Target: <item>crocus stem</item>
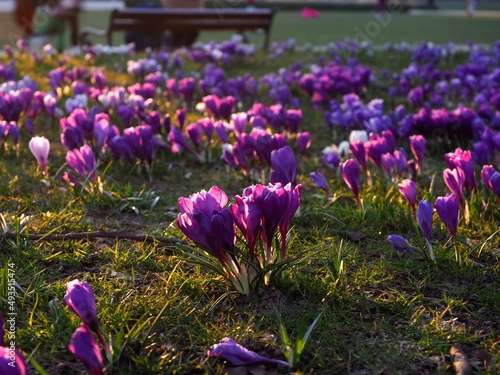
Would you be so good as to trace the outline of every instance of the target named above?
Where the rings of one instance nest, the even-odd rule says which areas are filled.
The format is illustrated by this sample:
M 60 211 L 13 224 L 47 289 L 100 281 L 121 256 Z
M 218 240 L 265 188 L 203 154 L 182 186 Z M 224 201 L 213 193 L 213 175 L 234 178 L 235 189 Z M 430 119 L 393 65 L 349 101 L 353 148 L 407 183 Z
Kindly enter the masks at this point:
M 371 186 L 373 185 L 371 176 L 370 172 L 367 167 L 365 170 L 367 179 L 367 183 L 369 187 L 373 187 Z
M 434 264 L 435 262 L 436 264 L 436 260 L 435 256 L 431 242 L 426 239 L 427 249 L 428 247 L 430 257 Z
M 287 237 L 287 232 L 280 229 L 281 239 L 281 259 L 279 260 L 283 261 L 286 257 L 286 253 Z
M 458 241 L 456 240 L 456 236 L 453 236 L 453 241 L 455 249 L 455 254 L 456 260 L 461 268 L 462 265 L 462 259 L 458 246 Z
M 104 349 L 109 363 L 113 363 L 113 356 L 110 347 L 110 343 L 107 342 L 104 337 L 101 331 L 99 330 L 98 329 L 97 333 L 99 340 Z

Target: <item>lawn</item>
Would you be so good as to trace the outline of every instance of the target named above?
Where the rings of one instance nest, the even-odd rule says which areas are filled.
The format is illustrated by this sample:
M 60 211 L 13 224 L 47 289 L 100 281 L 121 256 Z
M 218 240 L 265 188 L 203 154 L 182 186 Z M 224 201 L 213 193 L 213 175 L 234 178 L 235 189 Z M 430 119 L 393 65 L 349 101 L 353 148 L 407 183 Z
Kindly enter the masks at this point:
M 455 53 L 447 47 L 424 45 L 412 47 L 388 46 L 386 50 L 339 42 L 324 50 L 295 51 L 290 43 L 276 43 L 270 53 L 252 52 L 227 43 L 208 53 L 99 54 L 71 57 L 45 52 L 35 56 L 22 52 L 0 57 L 0 114 L 1 120 L 0 201 L 0 310 L 6 331 L 4 346 L 13 345 L 26 360 L 30 374 L 83 374 L 90 370 L 67 349 L 71 340 L 78 355 L 94 366 L 93 374 L 124 374 L 309 374 L 449 374 L 459 366 L 470 366 L 474 373 L 497 374 L 500 370 L 500 210 L 500 136 L 499 45 Z M 291 23 L 296 15 L 288 13 L 277 16 L 274 40 L 294 35 L 299 44 L 304 43 L 290 25 L 322 44 L 347 36 L 351 29 L 370 20 L 369 15 L 328 15 L 330 22 Z M 239 362 L 233 357 L 209 358 L 207 350 L 227 336 L 262 356 L 289 362 L 294 366 Z M 384 30 L 403 41 L 404 20 L 419 40 L 447 41 L 444 34 L 416 30 L 416 18 L 431 26 L 434 18 L 399 16 Z M 481 43 L 493 42 L 495 23 L 465 19 Z M 450 20 L 447 38 L 463 43 L 470 35 Z M 88 289 L 79 297 L 73 289 L 77 279 L 94 291 L 96 312 Z M 371 131 L 370 140 L 354 142 L 350 130 Z M 328 25 L 336 23 L 346 34 L 327 35 Z M 32 136 L 43 136 L 51 144 L 47 162 L 43 157 L 44 141 Z M 310 178 L 315 171 L 324 174 L 323 185 Z M 399 185 L 414 183 L 414 195 Z M 9 360 L 0 356 L 0 373 Z M 306 344 L 303 331 L 312 327 Z

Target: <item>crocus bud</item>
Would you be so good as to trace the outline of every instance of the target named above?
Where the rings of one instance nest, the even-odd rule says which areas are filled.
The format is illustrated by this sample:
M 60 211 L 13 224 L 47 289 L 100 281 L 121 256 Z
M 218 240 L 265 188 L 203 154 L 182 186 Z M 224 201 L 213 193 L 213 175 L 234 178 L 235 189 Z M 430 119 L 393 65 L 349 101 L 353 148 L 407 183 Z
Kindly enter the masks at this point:
M 292 150 L 289 146 L 285 146 L 277 150 L 273 150 L 271 153 L 271 162 L 272 168 L 270 182 L 274 184 L 275 183 L 279 182 L 285 185 L 290 183 L 294 186 L 296 182 L 297 166 L 297 162 L 294 154 Z
M 447 194 L 443 197 L 438 197 L 435 202 L 434 206 L 438 215 L 444 223 L 446 227 L 452 236 L 455 236 L 457 231 L 459 218 L 459 201 L 458 197 L 454 194 Z
M 493 190 L 491 183 L 491 177 L 496 171 L 494 167 L 490 165 L 484 165 L 481 172 L 481 178 L 483 182 L 483 183 L 489 190 Z
M 400 252 L 413 254 L 414 252 L 406 239 L 405 239 L 401 236 L 396 234 L 392 234 L 387 237 L 387 241 L 391 244 L 396 251 Z
M 310 175 L 311 180 L 315 185 L 318 188 L 324 190 L 325 194 L 328 199 L 329 195 L 329 189 L 325 177 L 322 172 L 316 171 L 318 172 L 311 172 Z
M 458 197 L 460 204 L 463 204 L 463 191 L 465 180 L 465 175 L 461 167 L 456 167 L 454 170 L 446 169 L 443 172 L 443 176 L 445 183 L 452 193 Z
M 94 337 L 85 324 L 82 324 L 72 335 L 68 349 L 72 353 L 86 365 L 92 375 L 102 375 L 104 366 L 101 353 L 99 347 L 95 341 Z
M 300 153 L 304 155 L 307 150 L 310 146 L 311 144 L 311 140 L 310 133 L 308 132 L 302 132 L 297 134 L 297 141 Z
M 425 137 L 421 135 L 414 135 L 409 137 L 410 141 L 410 147 L 413 154 L 417 162 L 418 168 L 421 172 L 422 166 L 423 160 L 426 150 L 427 143 Z
M 43 172 L 45 173 L 47 165 L 49 152 L 50 152 L 50 143 L 48 139 L 42 136 L 35 136 L 30 140 L 29 144 L 29 148 L 32 153 L 35 157 Z
M 92 289 L 89 284 L 80 281 L 77 279 L 67 283 L 67 292 L 64 298 L 65 302 L 74 313 L 78 315 L 83 322 L 93 331 L 97 333 L 99 330 L 96 305 L 94 294 Z
M 409 179 L 405 179 L 398 185 L 399 189 L 399 192 L 403 195 L 410 205 L 414 214 L 415 214 L 416 199 L 417 193 L 416 185 L 414 181 Z
M 433 208 L 431 204 L 428 200 L 423 200 L 419 202 L 417 212 L 417 221 L 420 228 L 426 239 L 429 243 L 431 242 L 432 230 Z
M 425 237 L 427 246 L 431 260 L 435 262 L 435 256 L 433 250 L 431 241 L 432 231 L 433 208 L 430 202 L 426 200 L 419 201 L 417 212 L 417 221 L 420 228 Z
M 358 205 L 360 205 L 359 193 L 360 179 L 360 166 L 358 162 L 354 159 L 350 159 L 345 162 L 340 164 L 341 173 L 345 182 L 354 194 L 356 198 Z

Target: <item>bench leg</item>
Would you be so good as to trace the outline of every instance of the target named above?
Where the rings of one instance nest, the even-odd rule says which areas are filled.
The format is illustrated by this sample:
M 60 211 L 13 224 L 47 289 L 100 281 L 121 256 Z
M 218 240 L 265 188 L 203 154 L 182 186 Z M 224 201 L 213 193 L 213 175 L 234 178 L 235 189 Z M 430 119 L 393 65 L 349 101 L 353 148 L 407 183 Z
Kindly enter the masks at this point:
M 265 32 L 265 37 L 264 44 L 263 48 L 265 52 L 266 51 L 269 49 L 270 35 L 270 31 L 268 28 Z

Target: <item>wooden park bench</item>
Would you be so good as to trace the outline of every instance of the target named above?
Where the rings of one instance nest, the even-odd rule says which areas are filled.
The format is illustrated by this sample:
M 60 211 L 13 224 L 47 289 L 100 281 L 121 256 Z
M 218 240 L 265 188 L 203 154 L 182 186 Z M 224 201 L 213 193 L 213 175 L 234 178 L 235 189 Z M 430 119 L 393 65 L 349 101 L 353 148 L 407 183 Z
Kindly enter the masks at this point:
M 112 46 L 112 33 L 119 31 L 130 31 L 154 33 L 161 33 L 165 31 L 178 32 L 195 32 L 207 30 L 233 30 L 241 34 L 247 31 L 261 30 L 265 33 L 264 50 L 269 47 L 271 24 L 276 10 L 259 8 L 254 9 L 218 8 L 126 8 L 112 10 L 107 30 L 101 30 L 89 27 L 83 28 L 80 33 L 80 41 L 85 44 L 88 40 L 87 36 L 92 35 L 107 38 L 107 43 Z

